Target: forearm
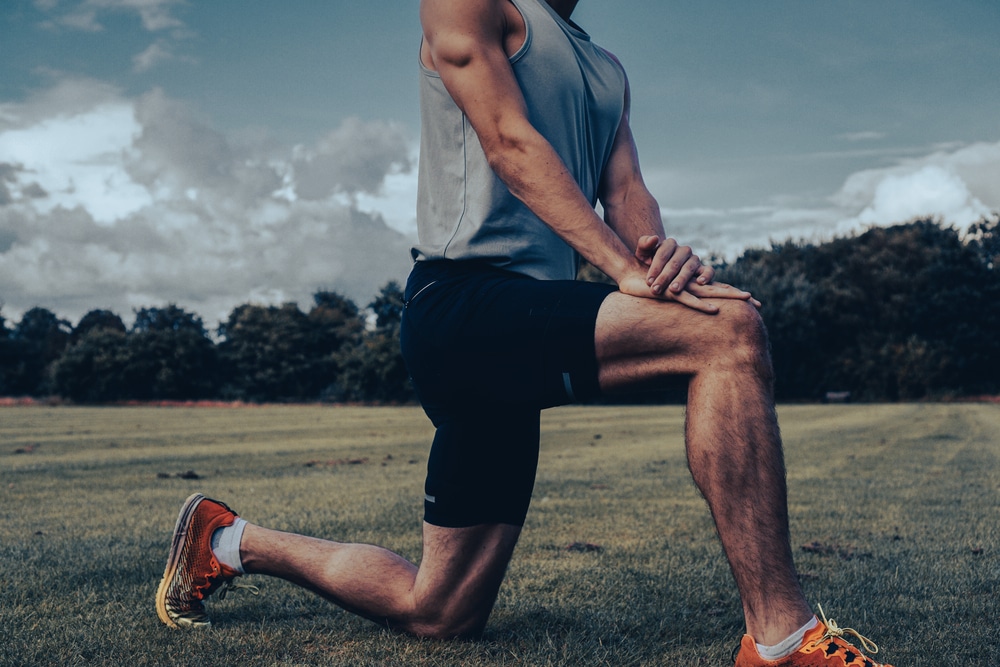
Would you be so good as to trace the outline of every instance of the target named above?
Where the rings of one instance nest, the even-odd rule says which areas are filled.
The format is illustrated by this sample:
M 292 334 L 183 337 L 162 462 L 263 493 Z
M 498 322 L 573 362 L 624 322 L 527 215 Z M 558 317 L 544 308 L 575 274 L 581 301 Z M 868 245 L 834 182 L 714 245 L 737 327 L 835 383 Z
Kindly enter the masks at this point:
M 492 168 L 508 189 L 558 235 L 585 258 L 613 279 L 619 281 L 627 274 L 643 269 L 634 255 L 634 249 L 600 218 L 575 181 L 554 149 L 540 135 L 536 135 L 527 127 L 516 138 L 508 135 L 497 145 L 484 146 Z
M 626 193 L 615 200 L 602 202 L 605 221 L 627 247 L 634 249 L 638 247 L 640 237 L 653 235 L 663 240 L 666 236 L 658 203 L 649 191 L 641 183 L 628 189 Z

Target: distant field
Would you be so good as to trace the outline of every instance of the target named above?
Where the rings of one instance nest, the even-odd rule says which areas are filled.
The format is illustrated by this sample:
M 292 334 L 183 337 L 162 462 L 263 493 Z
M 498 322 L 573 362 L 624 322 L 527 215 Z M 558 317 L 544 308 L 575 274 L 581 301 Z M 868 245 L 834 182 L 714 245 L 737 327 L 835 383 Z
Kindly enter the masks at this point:
M 210 604 L 216 627 L 200 634 L 169 631 L 155 617 L 153 598 L 179 504 L 195 489 L 225 500 L 252 522 L 323 537 L 379 543 L 419 560 L 422 480 L 432 428 L 418 408 L 316 407 L 213 408 L 0 408 L 0 665 L 624 665 L 726 665 L 742 631 L 738 599 L 704 504 L 689 481 L 681 435 L 684 411 L 676 407 L 562 408 L 545 413 L 539 476 L 525 532 L 485 636 L 480 642 L 426 642 L 384 631 L 284 582 L 252 576 L 260 597 L 235 594 Z M 995 665 L 1000 623 L 1000 405 L 986 404 L 789 406 L 780 409 L 789 473 L 793 545 L 808 596 L 843 626 L 854 627 L 883 646 L 880 656 L 898 666 Z

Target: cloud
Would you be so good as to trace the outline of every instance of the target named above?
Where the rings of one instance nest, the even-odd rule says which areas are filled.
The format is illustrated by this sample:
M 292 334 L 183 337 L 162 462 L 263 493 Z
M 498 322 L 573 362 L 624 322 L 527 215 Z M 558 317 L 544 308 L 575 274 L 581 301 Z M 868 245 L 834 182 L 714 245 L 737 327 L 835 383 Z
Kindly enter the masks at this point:
M 875 190 L 873 201 L 856 218 L 865 225 L 885 225 L 922 216 L 939 217 L 964 227 L 989 214 L 989 209 L 980 201 L 972 196 L 967 186 L 957 174 L 941 166 L 927 165 L 911 173 L 900 175 L 889 175 L 879 182 Z
M 348 118 L 336 129 L 328 134 L 313 146 L 299 146 L 292 164 L 295 174 L 295 192 L 298 197 L 311 200 L 322 199 L 339 192 L 351 195 L 362 193 L 376 194 L 383 183 L 386 174 L 395 171 L 409 171 L 411 166 L 409 144 L 400 125 L 382 122 L 364 122 L 357 118 Z
M 137 14 L 145 30 L 152 32 L 182 27 L 183 23 L 173 15 L 172 10 L 184 4 L 184 0 L 85 0 L 77 3 L 62 3 L 55 0 L 36 0 L 35 5 L 39 10 L 54 14 L 50 24 L 66 28 L 90 32 L 104 31 L 104 27 L 99 19 L 99 15 L 112 12 Z
M 149 203 L 148 193 L 134 185 L 122 165 L 122 152 L 127 148 L 139 129 L 130 106 L 116 100 L 108 101 L 88 111 L 73 115 L 57 115 L 43 119 L 33 126 L 0 133 L 0 155 L 16 164 L 24 165 L 15 180 L 20 190 L 18 200 L 30 200 L 31 207 L 39 213 L 46 213 L 57 207 L 70 208 L 82 206 L 89 210 L 96 221 L 108 223 Z
M 829 237 L 829 230 L 835 226 L 840 215 L 836 210 L 812 207 L 797 207 L 791 202 L 776 202 L 772 204 L 714 209 L 705 207 L 682 209 L 661 208 L 661 212 L 669 235 L 690 246 L 703 257 L 715 256 L 731 261 L 748 247 L 765 247 L 791 239 L 799 241 L 817 242 Z
M 139 73 L 145 72 L 164 62 L 175 60 L 180 60 L 188 62 L 195 62 L 191 57 L 177 55 L 174 48 L 167 40 L 162 39 L 158 39 L 143 51 L 133 56 L 132 60 L 134 72 Z
M 874 131 L 860 131 L 856 132 L 843 133 L 836 137 L 851 142 L 856 142 L 873 141 L 881 139 L 885 137 L 885 133 Z
M 920 157 L 903 160 L 891 167 L 859 171 L 849 176 L 830 200 L 845 212 L 851 212 L 838 224 L 842 229 L 870 225 L 887 225 L 902 222 L 918 217 L 934 217 L 946 223 L 966 226 L 1000 208 L 1000 143 L 981 142 L 957 148 L 950 147 Z
M 143 73 L 163 63 L 172 61 L 195 62 L 194 58 L 180 51 L 179 44 L 194 35 L 173 12 L 187 4 L 186 0 L 73 0 L 67 2 L 56 0 L 35 0 L 35 7 L 49 17 L 42 23 L 42 27 L 54 30 L 65 30 L 95 33 L 102 33 L 107 29 L 103 20 L 108 14 L 138 16 L 144 31 L 158 35 L 150 45 L 132 56 L 131 67 L 133 73 Z
M 773 243 L 788 240 L 819 242 L 838 236 L 859 232 L 869 227 L 904 223 L 916 218 L 929 217 L 962 228 L 1000 209 L 1000 143 L 979 142 L 974 144 L 941 146 L 918 156 L 899 159 L 892 166 L 858 171 L 849 175 L 838 190 L 824 199 L 773 195 L 761 204 L 728 207 L 694 206 L 661 209 L 669 234 L 690 245 L 703 255 L 715 254 L 731 260 L 748 247 L 766 247 Z M 688 183 L 690 191 L 711 190 L 701 185 Z M 685 175 L 670 176 L 676 182 L 684 182 Z
M 296 147 L 282 146 L 262 136 L 234 140 L 189 108 L 155 89 L 135 99 L 105 86 L 102 94 L 82 98 L 76 86 L 65 83 L 22 104 L 5 106 L 0 131 L 0 297 L 6 318 L 14 318 L 36 304 L 75 320 L 92 308 L 110 308 L 127 318 L 130 309 L 173 302 L 200 314 L 208 324 L 223 319 L 235 305 L 252 300 L 274 303 L 290 300 L 308 305 L 316 289 L 338 290 L 364 305 L 388 279 L 403 280 L 409 267 L 410 237 L 388 226 L 383 216 L 397 212 L 392 226 L 407 230 L 416 201 L 401 205 L 400 196 L 410 190 L 413 145 L 397 127 L 351 120 L 316 143 Z M 322 183 L 318 173 L 309 173 L 308 198 L 296 196 L 304 155 L 325 156 L 323 172 L 331 182 Z M 362 204 L 343 196 L 346 192 L 364 196 Z

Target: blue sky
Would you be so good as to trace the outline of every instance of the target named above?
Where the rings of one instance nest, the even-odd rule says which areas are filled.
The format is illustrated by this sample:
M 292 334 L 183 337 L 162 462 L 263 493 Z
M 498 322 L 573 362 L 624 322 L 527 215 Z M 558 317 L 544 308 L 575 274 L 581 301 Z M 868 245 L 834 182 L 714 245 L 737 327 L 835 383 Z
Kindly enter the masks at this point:
M 386 280 L 405 277 L 412 234 L 418 116 L 416 106 L 418 1 L 323 2 L 240 0 L 4 0 L 0 5 L 0 301 L 9 320 L 38 304 L 74 321 L 90 308 L 111 308 L 129 320 L 132 308 L 176 302 L 215 324 L 238 303 L 296 300 L 306 307 L 316 289 L 337 289 L 364 304 Z M 817 239 L 930 214 L 962 227 L 1000 207 L 1000 4 L 994 0 L 756 1 L 583 0 L 573 18 L 626 65 L 633 91 L 633 125 L 647 182 L 663 209 L 669 233 L 702 253 L 735 257 L 743 248 L 791 238 Z

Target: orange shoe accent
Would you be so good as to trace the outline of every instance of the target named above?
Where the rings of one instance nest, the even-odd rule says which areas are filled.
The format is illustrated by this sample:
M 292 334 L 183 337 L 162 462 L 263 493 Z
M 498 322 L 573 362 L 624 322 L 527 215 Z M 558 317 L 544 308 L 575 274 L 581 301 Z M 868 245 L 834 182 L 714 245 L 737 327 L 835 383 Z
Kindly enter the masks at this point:
M 834 619 L 827 620 L 820 607 L 820 613 L 823 617 L 817 627 L 807 632 L 800 649 L 787 657 L 772 661 L 763 659 L 757 651 L 755 640 L 749 635 L 744 635 L 735 662 L 735 667 L 893 667 L 890 665 L 877 662 L 863 651 L 844 639 L 844 635 L 850 634 L 856 637 L 868 653 L 874 654 L 878 652 L 877 645 L 853 629 L 838 627 Z
M 174 530 L 166 567 L 156 594 L 156 611 L 161 621 L 171 628 L 208 627 L 211 623 L 203 602 L 221 586 L 220 598 L 224 596 L 230 581 L 240 575 L 237 571 L 219 563 L 211 549 L 211 536 L 216 529 L 232 525 L 238 515 L 223 503 L 209 499 L 199 493 L 190 496 L 182 506 Z

